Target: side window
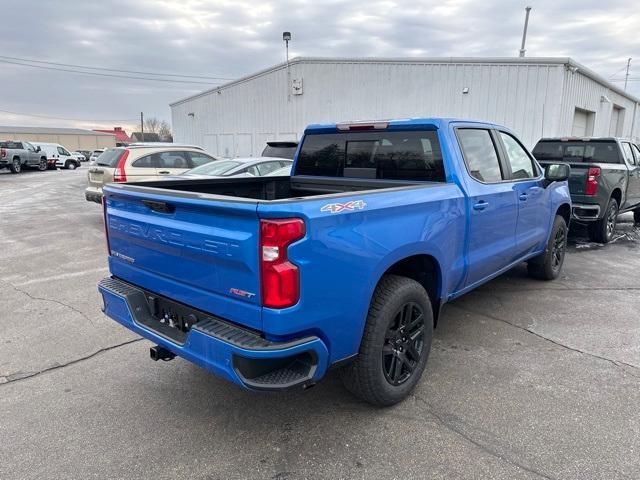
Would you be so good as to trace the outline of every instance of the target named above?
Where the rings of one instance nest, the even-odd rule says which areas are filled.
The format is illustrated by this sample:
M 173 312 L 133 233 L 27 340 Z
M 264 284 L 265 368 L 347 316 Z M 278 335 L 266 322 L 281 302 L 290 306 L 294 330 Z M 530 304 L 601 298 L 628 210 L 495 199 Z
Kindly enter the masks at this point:
M 633 144 L 632 143 L 632 148 L 635 158 L 636 161 L 635 162 L 636 165 L 640 165 L 640 149 L 637 145 Z
M 626 142 L 624 142 L 620 145 L 622 145 L 623 155 L 626 161 L 629 165 L 635 165 L 635 161 L 633 155 L 630 144 Z
M 507 154 L 507 159 L 510 163 L 513 179 L 520 179 L 533 178 L 537 176 L 537 170 L 534 165 L 532 160 L 525 150 L 515 138 L 508 134 L 503 132 L 499 132 Z
M 260 176 L 260 173 L 258 169 L 257 165 L 255 165 L 245 169 L 237 173 L 247 173 L 253 176 Z
M 160 153 L 158 158 L 159 162 L 158 168 L 185 169 L 189 169 L 189 163 L 187 160 L 188 153 L 180 151 L 172 151 L 168 152 L 164 152 Z
M 203 153 L 189 152 L 188 153 L 192 163 L 192 167 L 197 167 L 211 162 L 217 160 L 210 156 Z
M 33 152 L 35 152 L 35 148 L 29 143 L 28 142 L 24 142 L 24 145 L 27 150 Z
M 132 167 L 139 168 L 157 168 L 157 160 L 158 154 L 152 154 L 140 158 L 136 160 L 132 163 Z
M 57 147 L 58 154 L 65 155 L 69 156 L 70 154 L 67 150 L 62 147 Z
M 461 145 L 465 162 L 468 170 L 471 176 L 479 181 L 487 183 L 498 182 L 502 181 L 503 177 L 496 149 L 488 129 L 468 129 L 464 128 L 458 130 L 457 134 Z
M 281 162 L 277 161 L 272 161 L 274 162 L 266 162 L 258 165 L 257 168 L 260 175 L 260 176 L 267 175 L 267 174 L 276 170 L 281 167 Z

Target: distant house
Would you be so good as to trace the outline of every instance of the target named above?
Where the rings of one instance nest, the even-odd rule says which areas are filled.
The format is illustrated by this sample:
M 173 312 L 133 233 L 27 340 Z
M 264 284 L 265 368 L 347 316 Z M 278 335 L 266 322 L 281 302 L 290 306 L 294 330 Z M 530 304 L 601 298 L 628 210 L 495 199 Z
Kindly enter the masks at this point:
M 93 150 L 114 147 L 117 141 L 113 133 L 74 128 L 44 127 L 4 126 L 0 126 L 0 140 L 11 140 L 40 142 L 57 143 L 62 145 L 70 151 L 81 150 Z
M 95 129 L 92 131 L 106 133 L 116 135 L 116 143 L 130 143 L 132 140 L 126 132 L 122 127 L 115 127 L 111 130 Z
M 160 142 L 161 140 L 159 134 L 155 133 L 148 132 L 144 132 L 144 134 L 140 132 L 133 132 L 131 135 L 131 142 Z

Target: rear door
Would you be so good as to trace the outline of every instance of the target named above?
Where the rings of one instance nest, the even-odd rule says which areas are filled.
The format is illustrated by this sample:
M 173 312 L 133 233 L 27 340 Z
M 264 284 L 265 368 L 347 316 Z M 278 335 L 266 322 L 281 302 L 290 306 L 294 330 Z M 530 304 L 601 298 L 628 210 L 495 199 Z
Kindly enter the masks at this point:
M 469 216 L 468 258 L 469 264 L 466 285 L 472 286 L 512 263 L 516 257 L 516 244 L 515 237 L 518 209 L 516 194 L 512 184 L 509 180 L 507 167 L 500 160 L 497 134 L 490 129 L 458 127 L 456 134 L 461 147 L 465 165 L 469 175 L 466 180 L 470 203 Z
M 251 328 L 261 329 L 261 317 L 258 251 L 259 239 L 259 222 L 254 201 L 219 201 L 215 199 L 201 199 L 196 193 L 168 191 L 123 184 L 111 184 L 105 188 L 107 211 L 107 223 L 110 254 L 110 271 L 115 276 L 156 293 Z
M 169 151 L 155 154 L 155 157 L 157 161 L 157 172 L 159 176 L 168 175 L 178 175 L 183 173 L 190 169 L 189 152 L 183 151 Z
M 499 131 L 498 136 L 501 142 L 502 150 L 518 201 L 518 215 L 516 231 L 516 252 L 518 256 L 523 256 L 540 248 L 547 238 L 548 226 L 548 205 L 544 187 L 542 173 L 533 158 L 520 142 L 510 133 L 503 131 Z

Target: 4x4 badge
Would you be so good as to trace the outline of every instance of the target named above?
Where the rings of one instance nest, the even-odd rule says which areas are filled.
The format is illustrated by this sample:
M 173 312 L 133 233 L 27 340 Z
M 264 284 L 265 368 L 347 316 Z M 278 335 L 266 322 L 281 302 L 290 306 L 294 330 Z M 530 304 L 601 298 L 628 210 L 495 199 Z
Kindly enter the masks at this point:
M 328 204 L 322 207 L 319 211 L 323 212 L 338 213 L 343 211 L 347 211 L 360 210 L 366 208 L 366 203 L 362 200 L 355 200 L 344 203 L 338 203 Z

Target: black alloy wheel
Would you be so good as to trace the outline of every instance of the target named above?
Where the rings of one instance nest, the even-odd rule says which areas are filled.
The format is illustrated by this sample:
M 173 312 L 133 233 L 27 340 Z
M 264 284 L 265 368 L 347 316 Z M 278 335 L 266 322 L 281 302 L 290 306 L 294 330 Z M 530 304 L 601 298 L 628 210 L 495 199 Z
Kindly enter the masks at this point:
M 396 386 L 405 382 L 410 378 L 419 362 L 422 354 L 424 342 L 424 312 L 418 303 L 410 302 L 403 305 L 396 313 L 387 330 L 382 351 L 383 370 L 385 378 L 391 385 Z

